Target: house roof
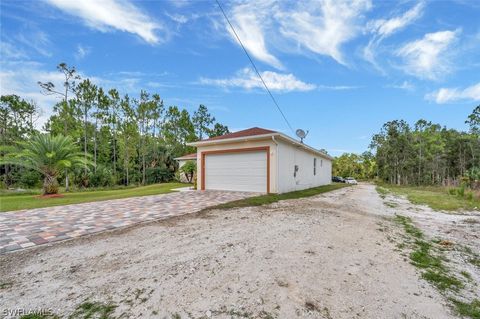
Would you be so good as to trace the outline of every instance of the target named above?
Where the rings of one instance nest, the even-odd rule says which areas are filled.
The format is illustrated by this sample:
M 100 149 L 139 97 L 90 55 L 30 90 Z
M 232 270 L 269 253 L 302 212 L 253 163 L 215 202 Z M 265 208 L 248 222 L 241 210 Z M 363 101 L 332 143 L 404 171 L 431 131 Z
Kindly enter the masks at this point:
M 182 156 L 175 158 L 175 160 L 192 160 L 197 158 L 197 153 L 189 153 L 191 154 L 186 154 Z
M 314 153 L 329 160 L 334 160 L 331 156 L 319 150 L 305 144 L 280 132 L 275 131 L 261 128 L 257 127 L 252 128 L 211 138 L 198 141 L 197 142 L 187 143 L 187 145 L 192 146 L 198 147 L 210 145 L 230 143 L 235 143 L 248 141 L 252 140 L 269 139 L 273 139 L 278 138 L 284 141 L 292 144 L 307 151 Z
M 251 136 L 261 135 L 274 133 L 278 133 L 278 132 L 262 128 L 256 127 L 252 127 L 254 128 L 251 128 L 227 134 L 206 139 L 199 141 L 200 142 L 218 140 L 234 138 L 246 137 Z

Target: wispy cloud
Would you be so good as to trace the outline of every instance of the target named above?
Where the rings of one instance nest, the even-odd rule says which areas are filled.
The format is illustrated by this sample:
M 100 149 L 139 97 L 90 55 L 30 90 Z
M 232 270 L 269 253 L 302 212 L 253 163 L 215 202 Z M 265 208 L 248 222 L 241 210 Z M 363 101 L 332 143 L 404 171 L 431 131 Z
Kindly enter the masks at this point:
M 412 83 L 408 81 L 404 81 L 400 84 L 394 84 L 388 85 L 385 87 L 391 88 L 404 90 L 408 91 L 412 91 L 415 89 L 415 85 Z
M 2 60 L 12 60 L 27 59 L 27 56 L 25 52 L 16 46 L 4 40 L 2 40 L 0 47 L 0 55 Z
M 265 71 L 260 73 L 271 91 L 283 92 L 300 91 L 310 91 L 317 87 L 313 84 L 306 83 L 298 79 L 292 74 L 285 74 L 269 71 Z M 200 83 L 202 84 L 218 86 L 227 88 L 230 87 L 238 87 L 248 89 L 263 88 L 263 84 L 255 72 L 248 68 L 244 68 L 236 73 L 233 77 L 222 79 L 201 78 Z
M 442 31 L 426 34 L 422 39 L 413 41 L 406 44 L 397 51 L 396 55 L 403 58 L 404 62 L 403 70 L 407 73 L 423 79 L 435 80 L 443 77 L 452 71 L 452 66 L 450 61 L 451 53 L 449 50 L 455 42 L 461 31 L 458 29 L 453 31 Z
M 77 50 L 74 55 L 76 60 L 80 60 L 87 56 L 91 52 L 91 48 L 89 47 L 84 46 L 80 44 L 77 45 Z
M 389 19 L 379 19 L 370 21 L 367 25 L 367 30 L 373 34 L 373 36 L 367 45 L 363 50 L 363 57 L 380 71 L 383 71 L 376 60 L 377 51 L 382 41 L 386 38 L 400 31 L 410 24 L 422 16 L 426 4 L 422 1 L 417 4 L 416 5 L 399 16 L 393 17 Z
M 370 21 L 366 27 L 373 33 L 381 37 L 387 37 L 399 31 L 416 20 L 422 16 L 425 6 L 425 2 L 419 2 L 412 8 L 403 13 L 402 15 L 388 19 L 381 19 Z
M 267 11 L 271 1 L 261 1 L 255 2 L 251 1 L 235 6 L 232 10 L 232 24 L 233 24 L 237 34 L 246 48 L 254 57 L 278 69 L 283 69 L 283 66 L 279 60 L 267 50 L 265 35 L 266 29 L 268 25 L 269 15 Z M 225 24 L 225 26 L 236 43 L 237 41 L 236 37 L 229 25 Z
M 362 18 L 364 13 L 371 8 L 371 2 L 367 0 L 337 1 L 324 0 L 319 2 L 317 1 L 299 2 L 298 6 L 292 10 L 279 10 L 275 15 L 280 24 L 280 31 L 283 36 L 311 52 L 317 54 L 331 57 L 340 64 L 347 64 L 345 59 L 341 50 L 342 45 L 352 39 L 359 33 L 360 29 L 358 23 Z
M 61 10 L 78 17 L 82 19 L 86 25 L 102 32 L 110 31 L 114 29 L 138 35 L 145 41 L 151 44 L 156 44 L 165 41 L 167 37 L 167 33 L 165 29 L 161 24 L 145 13 L 141 11 L 138 7 L 126 0 L 84 0 L 80 1 L 64 0 L 45 0 L 45 1 Z M 158 31 L 163 31 L 163 37 L 159 36 Z
M 480 82 L 478 83 L 463 89 L 459 88 L 441 88 L 438 90 L 430 93 L 425 96 L 425 99 L 436 102 L 436 103 L 441 104 L 459 101 L 463 100 L 480 101 Z
M 337 91 L 347 90 L 358 89 L 362 88 L 362 86 L 358 86 L 342 85 L 318 85 L 315 87 L 321 90 L 332 90 Z
M 50 50 L 52 46 L 48 34 L 40 30 L 28 30 L 17 35 L 16 38 L 17 41 L 25 46 L 30 48 L 42 55 L 48 57 L 53 56 Z
M 371 8 L 370 0 L 335 1 L 331 0 L 291 2 L 276 2 L 269 0 L 261 1 L 244 1 L 233 6 L 229 12 L 233 24 L 240 38 L 249 52 L 256 58 L 278 69 L 284 69 L 283 65 L 272 51 L 329 56 L 339 63 L 346 65 L 347 62 L 342 52 L 342 46 L 360 33 L 360 23 L 363 19 L 363 14 Z M 225 26 L 232 36 L 235 37 L 226 23 Z

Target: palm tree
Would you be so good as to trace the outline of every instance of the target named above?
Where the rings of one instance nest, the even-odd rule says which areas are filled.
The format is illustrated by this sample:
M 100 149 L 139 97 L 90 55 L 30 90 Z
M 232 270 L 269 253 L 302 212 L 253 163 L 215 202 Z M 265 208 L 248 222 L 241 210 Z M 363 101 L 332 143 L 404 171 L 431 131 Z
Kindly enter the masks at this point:
M 44 176 L 43 185 L 43 194 L 57 194 L 59 186 L 57 178 L 61 172 L 78 167 L 88 167 L 91 163 L 90 159 L 85 158 L 83 153 L 80 152 L 77 146 L 70 137 L 61 135 L 53 136 L 49 134 L 38 134 L 31 137 L 29 141 L 19 143 L 20 150 L 10 153 L 6 159 L 2 161 L 2 164 L 12 164 L 21 166 L 32 169 L 39 172 Z

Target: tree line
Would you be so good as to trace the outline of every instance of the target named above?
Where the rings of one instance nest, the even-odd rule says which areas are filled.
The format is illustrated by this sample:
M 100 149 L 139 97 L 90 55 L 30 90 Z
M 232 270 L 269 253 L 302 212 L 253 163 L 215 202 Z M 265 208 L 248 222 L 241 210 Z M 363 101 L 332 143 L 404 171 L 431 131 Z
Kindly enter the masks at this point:
M 371 179 L 376 178 L 388 183 L 400 185 L 458 185 L 463 183 L 477 188 L 480 178 L 480 106 L 476 106 L 465 122 L 469 127 L 468 131 L 460 131 L 436 124 L 422 119 L 417 121 L 413 126 L 402 120 L 389 121 L 383 125 L 379 133 L 373 136 L 370 146 L 371 152 L 367 152 L 361 155 L 351 154 L 344 154 L 334 160 L 334 173 L 343 176 L 353 176 L 358 178 Z
M 59 87 L 50 82 L 37 82 L 44 94 L 58 96 L 60 101 L 53 106 L 53 113 L 42 129 L 53 136 L 66 135 L 75 143 L 80 146 L 86 163 L 93 162 L 92 168 L 85 164 L 84 167 L 63 171 L 61 177 L 67 189 L 72 184 L 81 187 L 96 187 L 137 184 L 142 185 L 172 180 L 176 171 L 176 165 L 174 158 L 196 150 L 185 143 L 229 133 L 228 127 L 216 121 L 215 117 L 210 114 L 206 106 L 201 105 L 192 113 L 177 106 L 166 107 L 158 94 L 141 90 L 139 97 L 132 97 L 127 94 L 123 95 L 115 88 L 107 90 L 87 79 L 81 79 L 75 68 L 62 63 L 56 67 L 63 76 L 63 84 Z M 2 142 L 1 155 L 3 157 L 16 148 L 20 142 L 25 141 L 39 133 L 35 127 L 35 121 L 38 117 L 38 109 L 35 102 L 30 102 L 16 95 L 6 95 L 0 97 L 0 131 Z M 13 185 L 33 187 L 39 179 L 38 173 L 33 170 L 11 165 L 0 165 L 0 170 L 3 185 L 8 187 Z

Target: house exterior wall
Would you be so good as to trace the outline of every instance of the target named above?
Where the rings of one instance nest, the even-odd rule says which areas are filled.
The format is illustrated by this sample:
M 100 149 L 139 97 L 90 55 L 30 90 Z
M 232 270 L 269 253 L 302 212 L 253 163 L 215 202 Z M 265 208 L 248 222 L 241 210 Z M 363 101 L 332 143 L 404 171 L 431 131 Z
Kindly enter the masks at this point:
M 200 190 L 202 183 L 202 176 L 201 172 L 202 162 L 202 152 L 216 151 L 238 149 L 244 149 L 269 146 L 270 161 L 269 170 L 269 189 L 270 193 L 281 193 L 305 189 L 322 185 L 330 184 L 332 175 L 332 164 L 331 160 L 320 156 L 281 139 L 266 139 L 255 141 L 247 141 L 204 146 L 197 146 L 197 166 L 198 170 L 197 177 L 197 182 Z M 316 174 L 313 173 L 314 159 L 316 157 Z M 298 164 L 298 170 L 294 178 L 294 166 Z
M 270 164 L 269 167 L 269 191 L 272 193 L 277 193 L 277 169 L 276 162 L 277 164 L 276 155 L 276 146 L 270 138 L 265 140 L 251 141 L 238 142 L 234 143 L 227 143 L 214 145 L 202 146 L 197 146 L 197 184 L 200 190 L 201 189 L 202 181 L 202 176 L 201 172 L 202 164 L 202 152 L 218 151 L 238 149 L 246 149 L 260 147 L 269 147 Z
M 283 141 L 279 141 L 278 146 L 278 182 L 278 192 L 281 193 L 310 188 L 331 183 L 332 167 L 332 162 L 328 159 L 298 147 L 299 146 Z M 316 172 L 314 176 L 314 158 L 316 158 Z M 299 166 L 295 177 L 294 175 L 295 165 Z

